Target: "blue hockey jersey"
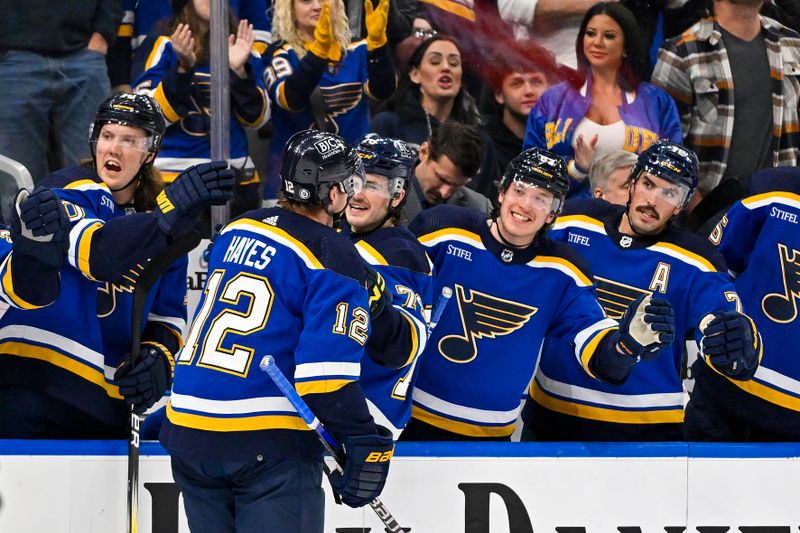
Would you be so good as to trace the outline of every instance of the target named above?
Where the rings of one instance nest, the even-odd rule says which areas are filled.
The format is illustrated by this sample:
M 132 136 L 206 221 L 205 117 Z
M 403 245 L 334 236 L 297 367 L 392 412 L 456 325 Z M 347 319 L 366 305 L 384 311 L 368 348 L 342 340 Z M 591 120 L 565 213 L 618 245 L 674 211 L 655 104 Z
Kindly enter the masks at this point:
M 373 424 L 357 382 L 370 329 L 368 296 L 364 284 L 364 268 L 351 242 L 331 228 L 282 208 L 252 210 L 224 227 L 215 240 L 209 261 L 206 285 L 184 345 L 176 359 L 175 378 L 160 439 L 170 453 L 209 459 L 251 457 L 260 452 L 274 458 L 320 453 L 321 446 L 288 401 L 258 365 L 264 355 L 272 355 L 280 369 L 334 435 L 375 432 Z M 361 423 L 371 425 L 370 431 L 350 431 L 341 424 L 360 417 Z
M 485 215 L 473 210 L 449 206 L 439 206 L 421 212 L 409 227 L 427 249 L 435 268 L 435 295 L 446 285 L 453 293 L 420 358 L 419 374 L 413 394 L 413 417 L 446 431 L 472 437 L 503 437 L 512 435 L 521 399 L 537 364 L 539 350 L 545 336 L 553 336 L 571 344 L 571 359 L 590 372 L 590 360 L 604 337 L 618 328 L 617 321 L 606 318 L 594 295 L 591 277 L 582 259 L 569 246 L 553 242 L 541 233 L 533 244 L 524 250 L 508 249 L 491 235 Z
M 45 181 L 62 200 L 72 225 L 67 263 L 61 270 L 61 290 L 56 302 L 45 308 L 22 311 L 11 308 L 0 319 L 0 379 L 4 383 L 35 388 L 68 403 L 109 424 L 124 427 L 128 412 L 113 376 L 123 352 L 106 352 L 98 312 L 99 289 L 107 286 L 105 282 L 121 285 L 126 283 L 124 276 L 167 246 L 166 237 L 159 232 L 155 217 L 148 213 L 127 215 L 114 201 L 111 192 L 91 170 L 84 168 L 69 168 L 50 176 Z M 130 344 L 130 312 L 119 307 L 120 316 L 125 316 L 126 324 L 119 323 L 116 327 L 125 328 L 116 332 L 122 343 Z
M 361 384 L 373 417 L 378 424 L 390 429 L 396 440 L 411 416 L 411 395 L 416 377 L 419 356 L 425 348 L 428 334 L 425 313 L 432 306 L 433 284 L 433 274 L 430 261 L 415 237 L 405 228 L 393 227 L 378 229 L 364 236 L 353 235 L 356 248 L 363 260 L 382 275 L 392 295 L 392 305 L 407 323 L 410 337 L 410 349 L 405 342 L 388 342 L 376 349 L 391 349 L 402 344 L 408 351 L 402 355 L 406 362 L 402 368 L 394 369 L 381 366 L 368 356 L 362 362 Z M 378 327 L 373 323 L 373 330 Z
M 643 361 L 633 370 L 624 385 L 613 385 L 591 379 L 568 355 L 572 348 L 560 339 L 548 338 L 543 346 L 539 368 L 528 392 L 535 402 L 551 410 L 572 416 L 608 422 L 632 424 L 681 423 L 683 419 L 683 387 L 680 373 L 683 351 L 681 339 L 709 313 L 737 309 L 739 300 L 736 290 L 727 274 L 723 259 L 705 241 L 675 226 L 669 226 L 662 234 L 651 238 L 631 237 L 620 234 L 617 228 L 626 207 L 613 205 L 601 200 L 584 200 L 568 204 L 565 213 L 557 219 L 550 233 L 552 239 L 569 244 L 588 261 L 595 278 L 596 295 L 610 318 L 621 318 L 630 303 L 643 293 L 667 299 L 675 309 L 676 341 L 668 348 L 661 350 L 657 358 Z M 527 406 L 523 413 L 525 424 L 535 425 L 528 415 L 533 412 Z
M 177 73 L 179 60 L 168 36 L 153 35 L 137 55 L 145 58 L 140 73 L 134 83 L 137 92 L 148 94 L 158 101 L 168 125 L 155 165 L 162 171 L 165 182 L 170 182 L 182 171 L 192 165 L 211 161 L 210 122 L 211 73 L 209 65 L 197 65 L 188 73 Z M 244 80 L 230 72 L 230 102 L 231 119 L 229 125 L 230 147 L 229 160 L 232 167 L 243 170 L 246 175 L 257 182 L 254 163 L 248 156 L 245 128 L 261 128 L 270 118 L 270 105 L 263 85 L 261 57 L 255 50 L 246 65 L 248 76 Z
M 797 356 L 796 338 L 800 328 L 798 317 L 798 305 L 800 301 L 800 180 L 797 169 L 771 169 L 754 174 L 750 196 L 736 203 L 719 223 L 709 238 L 724 256 L 735 278 L 735 283 L 747 311 L 758 327 L 763 343 L 763 358 L 754 378 L 749 381 L 727 380 L 748 394 L 789 411 L 800 412 L 800 360 Z M 762 406 L 750 409 L 748 404 L 740 403 L 737 409 L 755 420 L 760 425 L 768 421 L 774 431 L 781 432 L 789 421 L 785 414 L 765 413 Z

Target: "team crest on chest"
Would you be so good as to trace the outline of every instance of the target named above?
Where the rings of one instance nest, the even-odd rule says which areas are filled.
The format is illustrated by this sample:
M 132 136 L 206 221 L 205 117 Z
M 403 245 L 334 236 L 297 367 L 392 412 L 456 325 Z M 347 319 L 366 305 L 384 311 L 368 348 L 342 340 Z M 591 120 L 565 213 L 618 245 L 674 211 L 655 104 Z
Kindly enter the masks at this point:
M 778 243 L 778 252 L 781 269 L 783 276 L 782 282 L 784 291 L 766 294 L 762 300 L 762 309 L 766 316 L 771 320 L 777 323 L 789 323 L 795 320 L 798 313 L 797 304 L 800 297 L 800 251 L 790 248 L 783 244 Z
M 117 282 L 113 283 L 109 282 L 105 282 L 102 286 L 98 286 L 97 301 L 96 299 L 97 316 L 101 318 L 107 317 L 115 311 L 117 303 L 117 293 L 132 293 L 136 285 L 136 282 L 143 269 L 143 265 L 137 265 L 129 271 Z
M 596 298 L 603 308 L 608 317 L 614 319 L 621 319 L 631 302 L 643 294 L 652 294 L 648 291 L 644 290 L 612 280 L 595 276 Z
M 469 363 L 477 356 L 476 339 L 493 338 L 511 333 L 522 327 L 537 312 L 538 308 L 515 302 L 470 289 L 467 295 L 463 286 L 456 284 L 455 291 L 462 327 L 461 334 L 444 336 L 439 342 L 438 347 L 441 354 L 447 359 L 456 363 Z

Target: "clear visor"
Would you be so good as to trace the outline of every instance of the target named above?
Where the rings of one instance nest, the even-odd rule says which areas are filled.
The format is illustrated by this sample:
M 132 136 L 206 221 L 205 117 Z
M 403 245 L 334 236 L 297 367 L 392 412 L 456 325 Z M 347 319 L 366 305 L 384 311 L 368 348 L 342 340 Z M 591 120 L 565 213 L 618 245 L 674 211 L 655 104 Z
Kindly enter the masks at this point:
M 635 189 L 636 193 L 646 199 L 655 200 L 671 205 L 673 207 L 680 208 L 684 205 L 689 193 L 689 188 L 684 185 L 671 182 L 657 177 L 658 183 L 646 174 L 642 174 L 635 182 Z
M 147 136 L 128 133 L 119 134 L 104 128 L 100 133 L 97 139 L 91 142 L 95 145 L 95 152 L 98 147 L 109 148 L 116 145 L 125 150 L 135 150 L 144 153 L 150 152 L 152 147 L 152 138 Z
M 512 182 L 507 193 L 513 193 L 521 201 L 527 204 L 534 209 L 541 212 L 551 213 L 555 213 L 559 212 L 561 205 L 561 199 L 557 197 L 549 190 L 533 183 L 517 179 Z
M 403 178 L 391 178 L 377 174 L 367 173 L 363 191 L 367 193 L 373 194 L 386 199 L 391 199 L 397 197 L 403 189 Z
M 351 175 L 340 182 L 341 189 L 351 198 L 355 195 L 360 193 L 364 189 L 366 180 L 364 174 L 363 167 L 360 163 Z

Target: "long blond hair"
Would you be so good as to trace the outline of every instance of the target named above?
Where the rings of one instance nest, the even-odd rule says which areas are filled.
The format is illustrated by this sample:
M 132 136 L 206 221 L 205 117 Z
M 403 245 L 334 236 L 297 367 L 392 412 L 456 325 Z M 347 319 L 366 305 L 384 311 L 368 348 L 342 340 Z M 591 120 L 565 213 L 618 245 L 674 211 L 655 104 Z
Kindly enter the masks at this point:
M 275 0 L 273 15 L 272 35 L 275 40 L 283 40 L 293 47 L 298 57 L 302 58 L 306 54 L 305 43 L 299 31 L 294 13 L 294 0 Z M 327 0 L 338 3 L 337 13 L 333 23 L 333 34 L 344 55 L 351 40 L 351 34 L 343 0 Z

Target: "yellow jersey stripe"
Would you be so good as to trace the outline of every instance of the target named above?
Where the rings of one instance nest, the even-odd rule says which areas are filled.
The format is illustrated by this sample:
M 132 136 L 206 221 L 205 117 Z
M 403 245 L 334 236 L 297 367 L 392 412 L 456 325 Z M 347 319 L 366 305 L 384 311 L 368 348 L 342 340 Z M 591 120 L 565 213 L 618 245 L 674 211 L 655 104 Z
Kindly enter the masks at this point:
M 190 413 L 175 411 L 170 401 L 167 405 L 166 411 L 168 419 L 173 423 L 179 426 L 202 430 L 223 432 L 240 431 L 250 431 L 270 429 L 285 429 L 307 431 L 308 427 L 299 416 L 283 415 L 260 415 L 262 416 L 220 418 Z
M 87 227 L 82 233 L 80 237 L 77 258 L 77 266 L 82 273 L 91 279 L 95 280 L 90 271 L 90 265 L 89 261 L 90 255 L 91 243 L 94 233 L 103 227 L 103 223 L 97 222 Z
M 169 37 L 165 36 L 161 36 L 157 38 L 157 39 L 146 61 L 145 65 L 144 70 L 151 68 L 159 61 L 162 54 L 164 48 L 168 42 L 171 43 Z
M 30 310 L 33 309 L 39 309 L 43 307 L 32 304 L 23 299 L 14 291 L 11 266 L 13 257 L 13 255 L 8 257 L 8 259 L 5 264 L 5 270 L 2 277 L 2 284 L 3 290 L 7 297 L 17 306 L 22 309 Z
M 712 263 L 703 257 L 697 254 L 671 243 L 665 242 L 658 242 L 649 248 L 656 251 L 660 248 L 668 250 L 674 253 L 679 259 L 683 258 L 687 263 L 697 262 L 711 272 L 717 272 L 717 270 Z
M 295 387 L 299 395 L 335 392 L 355 380 L 350 379 L 331 379 L 329 380 L 320 380 L 301 382 L 296 383 Z
M 601 230 L 605 233 L 605 228 L 602 222 L 594 218 L 584 215 L 579 215 L 567 215 L 558 217 L 555 222 L 553 227 L 559 229 L 565 227 L 579 224 L 583 225 L 587 225 L 599 228 Z
M 753 380 L 745 381 L 739 381 L 726 377 L 729 381 L 746 392 L 764 400 L 788 409 L 800 412 L 800 398 L 787 394 Z
M 366 254 L 375 261 L 371 264 L 376 264 L 385 266 L 389 265 L 388 261 L 372 246 L 363 240 L 356 243 L 356 248 L 359 249 L 359 252 L 363 252 L 362 256 Z
M 553 256 L 538 256 L 532 260 L 531 263 L 540 263 L 544 264 L 549 263 L 554 263 L 564 267 L 573 273 L 575 277 L 581 281 L 585 286 L 589 286 L 593 284 L 592 280 L 589 278 L 579 269 L 573 264 L 564 258 Z
M 530 391 L 536 402 L 546 408 L 566 415 L 606 422 L 633 424 L 682 423 L 684 419 L 684 409 L 649 410 L 635 411 L 625 411 L 573 403 L 550 396 L 534 381 L 531 386 Z
M 171 124 L 179 121 L 181 117 L 174 109 L 167 98 L 163 88 L 163 83 L 160 82 L 155 89 L 152 96 L 161 106 L 164 116 Z
M 442 10 L 459 16 L 471 22 L 475 22 L 476 16 L 474 11 L 465 5 L 451 0 L 420 0 L 420 2 L 430 4 Z
M 600 331 L 588 342 L 584 346 L 581 352 L 581 363 L 585 371 L 593 378 L 598 379 L 589 369 L 589 361 L 596 351 L 597 347 L 607 334 L 618 329 L 611 327 Z
M 474 437 L 503 437 L 510 436 L 514 430 L 514 424 L 510 424 L 502 426 L 483 426 L 452 420 L 429 412 L 416 405 L 412 405 L 412 417 L 435 427 L 448 431 L 462 435 Z
M 4 354 L 42 361 L 64 369 L 104 389 L 109 397 L 117 399 L 124 399 L 119 392 L 119 387 L 108 383 L 103 373 L 85 364 L 68 357 L 55 350 L 43 347 L 11 341 L 0 343 L 0 351 Z
M 749 209 L 754 209 L 774 202 L 781 203 L 785 203 L 796 207 L 800 206 L 800 195 L 788 192 L 773 191 L 752 196 L 742 200 L 742 204 Z
M 425 244 L 442 238 L 455 237 L 465 238 L 468 240 L 474 241 L 477 246 L 484 247 L 478 234 L 458 228 L 444 228 L 419 237 L 418 239 L 420 243 Z

